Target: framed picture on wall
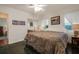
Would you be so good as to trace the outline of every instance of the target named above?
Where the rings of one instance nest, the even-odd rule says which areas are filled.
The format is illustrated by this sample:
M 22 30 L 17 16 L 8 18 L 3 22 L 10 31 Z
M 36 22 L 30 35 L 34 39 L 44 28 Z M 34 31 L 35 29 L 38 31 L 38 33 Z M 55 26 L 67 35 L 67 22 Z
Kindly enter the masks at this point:
M 60 24 L 60 16 L 54 16 L 56 17 L 51 17 L 51 25 L 56 25 Z
M 24 21 L 12 20 L 12 24 L 15 25 L 25 25 L 25 21 Z
M 30 26 L 33 26 L 33 22 L 30 22 Z

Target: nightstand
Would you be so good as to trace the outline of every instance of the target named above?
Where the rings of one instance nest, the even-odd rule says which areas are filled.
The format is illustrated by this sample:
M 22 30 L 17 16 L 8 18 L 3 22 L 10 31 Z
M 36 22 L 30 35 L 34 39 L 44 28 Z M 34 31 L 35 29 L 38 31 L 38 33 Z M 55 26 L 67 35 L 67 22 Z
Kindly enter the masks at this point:
M 75 47 L 79 47 L 79 37 L 77 37 L 73 36 L 72 39 L 72 45 Z

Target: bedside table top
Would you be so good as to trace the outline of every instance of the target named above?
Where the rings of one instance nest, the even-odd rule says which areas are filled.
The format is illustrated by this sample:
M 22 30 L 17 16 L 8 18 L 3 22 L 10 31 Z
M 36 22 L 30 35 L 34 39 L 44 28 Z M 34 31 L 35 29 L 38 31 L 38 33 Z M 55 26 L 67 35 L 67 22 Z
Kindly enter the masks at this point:
M 79 40 L 79 37 L 73 36 L 71 37 L 74 38 L 78 38 Z
M 0 37 L 0 40 L 4 40 L 8 38 L 5 36 L 2 37 Z

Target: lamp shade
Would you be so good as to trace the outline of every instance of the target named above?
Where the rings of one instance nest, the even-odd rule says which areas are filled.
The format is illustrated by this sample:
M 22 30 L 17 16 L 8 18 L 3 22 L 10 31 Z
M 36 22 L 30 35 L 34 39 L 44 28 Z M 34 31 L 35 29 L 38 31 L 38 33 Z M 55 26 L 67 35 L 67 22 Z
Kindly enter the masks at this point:
M 73 30 L 76 31 L 76 30 L 79 31 L 79 24 L 73 24 Z
M 74 36 L 79 37 L 79 24 L 73 24 Z

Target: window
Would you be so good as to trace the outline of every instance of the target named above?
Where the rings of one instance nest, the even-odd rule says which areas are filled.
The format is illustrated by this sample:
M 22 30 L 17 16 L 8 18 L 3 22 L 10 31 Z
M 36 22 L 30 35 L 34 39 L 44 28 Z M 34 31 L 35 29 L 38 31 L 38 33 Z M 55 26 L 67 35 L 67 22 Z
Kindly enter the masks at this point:
M 64 20 L 64 25 L 67 30 L 72 30 L 72 25 L 70 21 L 69 23 L 69 21 L 66 17 Z

